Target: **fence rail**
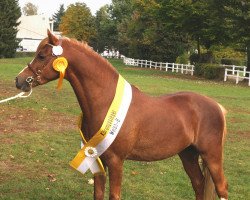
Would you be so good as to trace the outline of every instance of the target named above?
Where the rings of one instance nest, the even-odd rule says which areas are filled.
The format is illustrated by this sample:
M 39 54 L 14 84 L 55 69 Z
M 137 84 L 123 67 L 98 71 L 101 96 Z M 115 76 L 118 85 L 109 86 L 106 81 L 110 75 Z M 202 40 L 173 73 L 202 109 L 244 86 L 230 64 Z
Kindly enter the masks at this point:
M 179 72 L 183 74 L 189 74 L 193 75 L 194 73 L 194 65 L 186 64 L 171 63 L 165 62 L 156 62 L 152 61 L 144 60 L 129 58 L 125 57 L 123 60 L 125 64 L 126 65 L 139 67 L 150 68 L 150 69 L 152 68 L 166 71 Z
M 245 70 L 248 68 L 245 66 L 228 65 L 221 65 L 225 67 L 224 81 L 227 81 L 228 77 L 230 77 L 235 78 L 236 82 L 236 84 L 238 84 L 240 80 L 248 79 L 248 86 L 250 86 L 250 72 Z
M 193 75 L 195 66 L 194 65 L 186 64 L 171 63 L 165 62 L 157 62 L 145 60 L 136 59 L 124 57 L 123 60 L 124 64 L 126 65 L 138 67 L 142 67 L 146 68 L 164 70 L 164 71 L 179 72 L 183 74 L 189 74 Z M 221 65 L 225 68 L 224 81 L 226 81 L 230 77 L 235 78 L 237 84 L 242 80 L 247 79 L 248 81 L 248 86 L 250 86 L 250 71 L 246 71 L 247 67 L 246 66 L 226 65 Z

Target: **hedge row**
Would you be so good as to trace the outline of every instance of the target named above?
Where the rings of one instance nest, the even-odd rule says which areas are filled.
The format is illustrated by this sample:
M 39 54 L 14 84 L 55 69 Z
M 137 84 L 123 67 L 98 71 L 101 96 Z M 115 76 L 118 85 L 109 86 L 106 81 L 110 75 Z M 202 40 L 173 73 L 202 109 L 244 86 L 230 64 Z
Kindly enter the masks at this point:
M 34 57 L 35 56 L 35 52 L 16 52 L 15 55 L 15 57 L 19 58 L 20 57 Z
M 224 75 L 225 68 L 224 67 L 217 64 L 200 63 L 195 65 L 195 69 L 194 74 L 197 76 L 203 77 L 207 79 L 223 79 Z

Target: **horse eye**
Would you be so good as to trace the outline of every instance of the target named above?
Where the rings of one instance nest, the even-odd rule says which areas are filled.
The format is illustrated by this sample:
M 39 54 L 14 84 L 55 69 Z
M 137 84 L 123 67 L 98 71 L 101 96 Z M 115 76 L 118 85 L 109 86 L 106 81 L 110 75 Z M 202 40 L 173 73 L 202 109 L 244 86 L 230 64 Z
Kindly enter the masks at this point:
M 38 54 L 38 58 L 41 60 L 44 60 L 45 58 L 45 56 L 40 54 Z

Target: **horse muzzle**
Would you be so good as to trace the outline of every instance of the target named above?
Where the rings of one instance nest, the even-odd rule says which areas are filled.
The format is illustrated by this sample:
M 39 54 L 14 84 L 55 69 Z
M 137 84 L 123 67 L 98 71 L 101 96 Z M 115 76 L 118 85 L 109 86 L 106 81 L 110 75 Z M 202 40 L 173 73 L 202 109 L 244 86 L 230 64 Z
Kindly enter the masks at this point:
M 25 92 L 29 92 L 31 89 L 31 85 L 34 80 L 35 79 L 31 76 L 30 76 L 26 78 L 19 76 L 18 77 L 17 76 L 15 80 L 16 86 L 17 88 Z

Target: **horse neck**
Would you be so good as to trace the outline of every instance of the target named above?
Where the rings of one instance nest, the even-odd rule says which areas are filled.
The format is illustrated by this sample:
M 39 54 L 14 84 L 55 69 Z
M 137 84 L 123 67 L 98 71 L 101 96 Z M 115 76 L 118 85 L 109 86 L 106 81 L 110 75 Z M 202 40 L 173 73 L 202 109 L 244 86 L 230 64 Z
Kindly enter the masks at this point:
M 71 57 L 69 61 L 69 66 L 66 73 L 67 79 L 70 83 L 75 93 L 84 116 L 83 126 L 86 125 L 85 131 L 90 135 L 92 135 L 98 131 L 110 105 L 114 97 L 118 78 L 118 74 L 116 70 L 104 59 L 91 50 L 80 51 L 73 49 L 71 51 Z

